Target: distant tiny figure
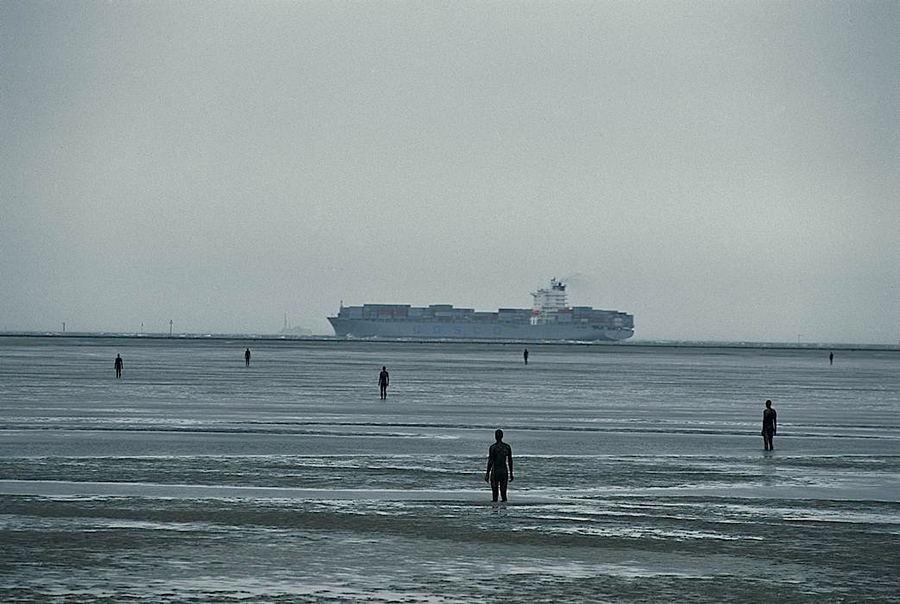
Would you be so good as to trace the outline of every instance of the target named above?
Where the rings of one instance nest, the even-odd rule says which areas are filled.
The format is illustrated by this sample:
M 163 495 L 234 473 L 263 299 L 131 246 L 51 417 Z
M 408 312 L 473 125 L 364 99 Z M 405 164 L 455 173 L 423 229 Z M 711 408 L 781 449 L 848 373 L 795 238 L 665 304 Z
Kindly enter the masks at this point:
M 777 430 L 777 424 L 776 419 L 777 415 L 775 410 L 772 406 L 772 400 L 766 400 L 763 415 L 762 434 L 764 441 L 764 450 L 774 450 L 773 438 Z
M 513 459 L 510 446 L 502 441 L 503 432 L 500 428 L 495 431 L 496 442 L 489 449 L 485 481 L 490 483 L 492 491 L 492 502 L 498 502 L 498 491 L 503 502 L 507 502 L 507 483 L 514 480 L 513 469 Z
M 384 401 L 387 397 L 387 388 L 390 381 L 389 372 L 387 371 L 384 365 L 379 375 L 380 397 Z
M 123 365 L 123 360 L 118 353 L 114 363 L 115 372 L 116 374 L 116 378 L 120 378 L 122 373 Z
M 523 355 L 524 360 L 524 364 L 527 365 L 528 363 L 529 353 L 527 349 L 525 349 Z
M 247 348 L 244 354 L 245 361 L 246 367 L 250 366 L 251 353 L 249 349 L 250 348 Z
M 833 361 L 834 357 L 833 351 L 829 356 L 830 365 L 833 365 Z

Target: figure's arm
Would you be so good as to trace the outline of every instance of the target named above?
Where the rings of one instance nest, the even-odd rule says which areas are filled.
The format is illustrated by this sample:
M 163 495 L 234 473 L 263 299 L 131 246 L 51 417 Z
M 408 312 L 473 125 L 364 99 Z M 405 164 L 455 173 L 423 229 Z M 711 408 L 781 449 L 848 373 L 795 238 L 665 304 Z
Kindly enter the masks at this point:
M 484 478 L 485 482 L 489 482 L 490 478 L 490 474 L 492 469 L 492 459 L 489 451 L 485 476 Z
M 773 434 L 777 433 L 777 413 L 773 412 L 772 419 Z
M 511 451 L 511 447 L 507 449 L 507 458 L 509 470 L 509 480 L 512 481 L 514 480 L 513 465 L 513 457 Z

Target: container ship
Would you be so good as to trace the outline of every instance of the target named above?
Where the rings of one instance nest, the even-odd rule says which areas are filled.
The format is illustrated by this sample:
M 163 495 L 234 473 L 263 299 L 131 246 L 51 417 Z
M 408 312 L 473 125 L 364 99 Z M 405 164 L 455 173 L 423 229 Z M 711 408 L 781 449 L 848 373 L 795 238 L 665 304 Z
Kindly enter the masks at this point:
M 341 306 L 337 316 L 327 317 L 338 337 L 368 337 L 440 339 L 447 338 L 526 340 L 619 341 L 632 337 L 634 331 L 633 315 L 613 310 L 601 310 L 583 306 L 568 307 L 566 286 L 563 282 L 552 279 L 549 288 L 541 288 L 531 294 L 535 300 L 531 309 L 503 308 L 493 312 L 454 307 L 448 304 L 434 304 L 423 308 L 404 304 L 366 304 L 362 306 Z

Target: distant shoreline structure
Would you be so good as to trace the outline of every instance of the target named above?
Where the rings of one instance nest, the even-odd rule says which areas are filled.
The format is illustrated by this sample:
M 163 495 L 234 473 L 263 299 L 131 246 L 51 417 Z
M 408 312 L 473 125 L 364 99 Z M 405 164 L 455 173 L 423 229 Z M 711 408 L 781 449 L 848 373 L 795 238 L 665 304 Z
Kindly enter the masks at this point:
M 408 304 L 365 304 L 361 306 L 341 306 L 337 315 L 327 318 L 338 337 L 370 337 L 509 340 L 528 341 L 599 341 L 620 342 L 632 337 L 634 333 L 634 316 L 621 311 L 595 309 L 588 306 L 568 306 L 565 283 L 551 279 L 549 288 L 540 288 L 531 294 L 534 300 L 532 308 L 501 308 L 496 311 L 476 311 L 471 308 L 457 308 L 449 304 L 433 304 L 426 307 L 415 307 Z
M 900 345 L 878 344 L 820 343 L 725 341 L 636 340 L 625 342 L 583 341 L 532 341 L 489 339 L 391 338 L 376 337 L 368 338 L 348 338 L 322 335 L 296 336 L 277 334 L 176 333 L 171 336 L 162 333 L 96 332 L 7 331 L 0 333 L 0 345 L 6 339 L 53 339 L 74 341 L 96 339 L 162 343 L 167 342 L 224 342 L 229 341 L 271 343 L 299 343 L 368 344 L 405 344 L 478 345 L 505 346 L 526 343 L 530 346 L 584 346 L 601 348 L 630 349 L 674 348 L 697 349 L 717 348 L 721 349 L 823 351 L 847 352 L 858 351 L 871 351 L 900 352 Z

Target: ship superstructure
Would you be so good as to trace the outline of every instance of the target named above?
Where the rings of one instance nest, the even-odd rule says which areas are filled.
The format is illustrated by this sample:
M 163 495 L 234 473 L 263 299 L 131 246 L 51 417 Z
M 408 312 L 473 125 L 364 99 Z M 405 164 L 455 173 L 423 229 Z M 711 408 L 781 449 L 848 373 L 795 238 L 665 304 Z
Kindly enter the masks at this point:
M 619 341 L 632 337 L 634 331 L 633 315 L 615 310 L 601 310 L 584 306 L 568 307 L 566 285 L 552 278 L 549 288 L 541 288 L 531 294 L 534 300 L 532 309 L 501 308 L 496 311 L 479 311 L 469 308 L 457 308 L 449 304 L 434 304 L 423 308 L 404 304 L 366 304 L 362 306 L 341 306 L 338 315 L 328 318 L 337 336 L 405 338 L 448 338 L 534 340 L 596 340 Z
M 551 286 L 549 289 L 545 288 L 541 288 L 531 294 L 534 300 L 531 321 L 532 325 L 551 323 L 557 319 L 559 312 L 567 309 L 567 295 L 565 290 L 566 286 L 555 279 L 551 279 Z

